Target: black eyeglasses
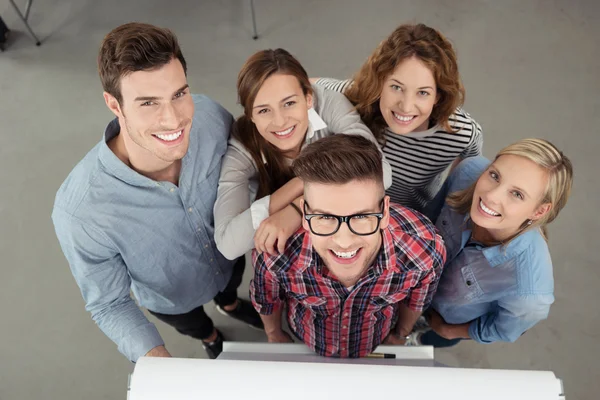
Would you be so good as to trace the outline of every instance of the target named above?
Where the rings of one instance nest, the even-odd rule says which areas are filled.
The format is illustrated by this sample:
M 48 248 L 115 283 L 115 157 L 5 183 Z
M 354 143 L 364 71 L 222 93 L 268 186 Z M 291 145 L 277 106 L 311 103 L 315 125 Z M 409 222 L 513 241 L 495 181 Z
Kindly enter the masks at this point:
M 311 214 L 307 213 L 307 207 L 311 208 L 305 200 L 304 205 L 304 217 L 307 221 L 310 229 L 313 234 L 320 236 L 329 236 L 335 234 L 339 229 L 341 224 L 345 222 L 348 226 L 351 232 L 357 235 L 364 236 L 372 235 L 378 231 L 383 214 L 383 211 L 378 213 L 373 213 L 355 214 L 347 216 L 340 216 L 328 214 Z M 380 203 L 380 207 L 383 208 L 384 199 Z

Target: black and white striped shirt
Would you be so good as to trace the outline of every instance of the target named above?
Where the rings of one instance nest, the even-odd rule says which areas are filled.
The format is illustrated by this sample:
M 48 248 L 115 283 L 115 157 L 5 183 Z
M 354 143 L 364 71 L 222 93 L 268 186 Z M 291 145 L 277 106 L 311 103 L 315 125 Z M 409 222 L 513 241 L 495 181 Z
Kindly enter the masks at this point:
M 384 133 L 385 141 L 383 152 L 392 168 L 392 185 L 387 191 L 391 201 L 417 210 L 422 212 L 439 191 L 447 175 L 450 166 L 457 157 L 466 158 L 480 155 L 482 151 L 483 140 L 480 125 L 460 108 L 449 118 L 449 123 L 454 132 L 448 132 L 439 125 L 425 131 L 411 133 L 404 135 L 397 135 L 387 128 Z M 316 83 L 334 91 L 343 92 L 352 84 L 352 80 L 340 80 L 328 78 L 321 78 Z

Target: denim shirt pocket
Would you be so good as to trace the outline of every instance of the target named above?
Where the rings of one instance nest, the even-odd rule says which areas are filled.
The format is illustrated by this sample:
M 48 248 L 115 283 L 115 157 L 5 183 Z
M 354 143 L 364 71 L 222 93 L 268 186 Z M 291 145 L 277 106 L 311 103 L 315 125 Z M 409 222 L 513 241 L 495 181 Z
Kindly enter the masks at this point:
M 468 265 L 461 268 L 462 281 L 464 285 L 462 289 L 465 299 L 472 300 L 477 298 L 483 296 L 484 293 L 480 286 L 470 265 Z

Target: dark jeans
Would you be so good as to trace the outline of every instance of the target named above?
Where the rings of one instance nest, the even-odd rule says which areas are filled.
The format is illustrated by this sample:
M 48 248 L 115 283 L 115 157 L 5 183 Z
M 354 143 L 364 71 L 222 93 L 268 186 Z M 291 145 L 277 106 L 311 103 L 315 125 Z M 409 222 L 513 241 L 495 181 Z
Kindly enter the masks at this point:
M 453 340 L 446 339 L 440 336 L 432 330 L 424 333 L 420 336 L 420 341 L 422 345 L 430 345 L 436 348 L 440 348 L 449 347 L 453 346 L 459 343 L 463 339 L 451 339 Z
M 148 311 L 160 320 L 173 327 L 180 333 L 198 339 L 203 340 L 208 338 L 213 334 L 214 326 L 212 319 L 205 313 L 203 306 L 200 306 L 187 313 L 175 315 L 160 314 L 149 310 Z M 231 305 L 237 300 L 237 289 L 241 283 L 245 267 L 245 257 L 243 256 L 236 260 L 231 278 L 227 286 L 213 298 L 215 303 L 221 307 Z

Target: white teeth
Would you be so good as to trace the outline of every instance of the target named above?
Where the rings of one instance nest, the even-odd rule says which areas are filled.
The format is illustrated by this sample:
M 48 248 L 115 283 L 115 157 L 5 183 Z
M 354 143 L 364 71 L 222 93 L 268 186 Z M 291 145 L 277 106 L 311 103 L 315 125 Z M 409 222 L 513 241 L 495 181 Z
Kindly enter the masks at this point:
M 354 257 L 357 253 L 359 249 L 356 250 L 352 252 L 340 252 L 334 251 L 332 250 L 335 255 L 340 258 L 350 258 Z
M 273 132 L 277 135 L 280 136 L 284 136 L 290 133 L 291 133 L 295 126 L 293 126 L 283 131 L 277 132 Z
M 181 136 L 182 132 L 183 131 L 180 131 L 172 134 L 168 134 L 164 135 L 159 134 L 155 135 L 162 140 L 167 141 L 173 141 L 177 139 Z
M 399 120 L 399 121 L 406 122 L 410 121 L 416 117 L 414 116 L 402 116 L 397 114 L 393 112 L 392 112 L 395 118 Z
M 482 200 L 480 200 L 480 206 L 483 211 L 488 214 L 492 216 L 499 216 L 500 214 L 489 208 L 485 206 Z

